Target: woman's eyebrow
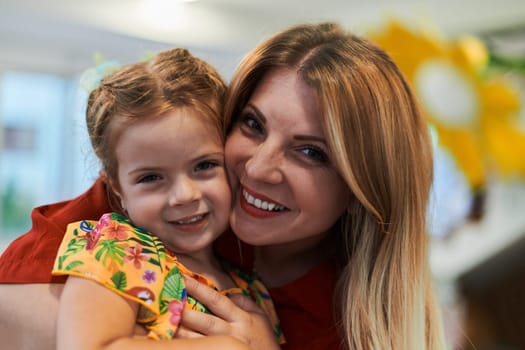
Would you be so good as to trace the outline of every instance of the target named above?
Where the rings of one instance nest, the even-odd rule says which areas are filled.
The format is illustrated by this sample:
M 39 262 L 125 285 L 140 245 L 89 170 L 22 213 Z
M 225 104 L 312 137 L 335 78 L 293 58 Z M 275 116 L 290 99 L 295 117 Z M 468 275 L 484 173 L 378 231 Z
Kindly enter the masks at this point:
M 319 142 L 327 145 L 326 140 L 324 137 L 320 137 L 312 135 L 304 135 L 300 134 L 302 135 L 294 135 L 294 139 L 302 141 L 312 141 Z
M 263 123 L 265 123 L 267 122 L 266 118 L 262 112 L 253 104 L 249 102 L 246 105 L 246 107 L 248 107 L 253 110 L 255 114 L 256 114 L 258 118 L 260 118 Z

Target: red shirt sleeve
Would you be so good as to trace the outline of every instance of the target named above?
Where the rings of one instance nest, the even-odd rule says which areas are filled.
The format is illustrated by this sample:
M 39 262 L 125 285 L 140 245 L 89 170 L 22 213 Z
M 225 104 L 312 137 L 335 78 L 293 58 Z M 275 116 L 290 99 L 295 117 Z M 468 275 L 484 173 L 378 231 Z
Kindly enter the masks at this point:
M 12 242 L 6 249 L 0 257 L 0 283 L 59 283 L 65 281 L 65 277 L 53 277 L 51 272 L 58 248 L 64 235 L 68 223 L 88 218 L 96 221 L 102 214 L 111 210 L 109 204 L 105 185 L 101 179 L 97 179 L 90 189 L 79 196 L 71 200 L 55 203 L 34 208 L 31 215 L 32 225 L 30 230 Z

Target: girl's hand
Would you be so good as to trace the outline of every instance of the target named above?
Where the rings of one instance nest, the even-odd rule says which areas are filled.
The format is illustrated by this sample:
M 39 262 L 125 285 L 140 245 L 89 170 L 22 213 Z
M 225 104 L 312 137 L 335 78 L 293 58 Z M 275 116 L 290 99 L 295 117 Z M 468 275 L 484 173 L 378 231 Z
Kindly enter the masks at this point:
M 245 296 L 239 295 L 235 295 L 230 298 L 223 295 L 191 278 L 185 277 L 185 281 L 187 292 L 202 303 L 212 311 L 214 315 L 204 313 L 192 310 L 184 309 L 182 320 L 182 326 L 177 333 L 177 337 L 190 338 L 213 335 L 226 335 L 234 337 L 246 344 L 252 349 L 262 349 L 267 350 L 280 348 L 275 338 L 271 324 L 262 310 L 252 300 Z

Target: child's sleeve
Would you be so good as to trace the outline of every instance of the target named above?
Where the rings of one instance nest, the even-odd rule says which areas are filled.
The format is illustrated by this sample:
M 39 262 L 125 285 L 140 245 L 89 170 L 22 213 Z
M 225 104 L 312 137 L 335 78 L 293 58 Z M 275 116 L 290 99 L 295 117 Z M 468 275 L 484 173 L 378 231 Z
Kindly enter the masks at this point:
M 98 222 L 85 220 L 69 224 L 66 233 L 58 251 L 53 270 L 53 275 L 70 275 L 90 279 L 128 299 L 132 300 L 140 304 L 137 320 L 151 330 L 149 337 L 157 339 L 168 339 L 174 337 L 185 302 L 185 288 L 182 277 L 178 271 L 166 271 L 164 246 L 158 238 L 132 226 L 128 219 L 116 213 L 104 214 Z M 164 286 L 165 281 L 172 288 L 167 292 Z

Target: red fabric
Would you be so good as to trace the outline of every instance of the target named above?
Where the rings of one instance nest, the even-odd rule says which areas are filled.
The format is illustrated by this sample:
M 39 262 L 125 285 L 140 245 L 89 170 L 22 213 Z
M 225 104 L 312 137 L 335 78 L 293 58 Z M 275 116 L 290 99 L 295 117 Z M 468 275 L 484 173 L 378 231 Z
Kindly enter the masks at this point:
M 32 215 L 33 226 L 29 231 L 11 243 L 0 257 L 0 283 L 64 283 L 65 277 L 52 276 L 51 272 L 58 248 L 61 242 L 68 223 L 85 219 L 98 220 L 103 213 L 111 211 L 108 202 L 105 184 L 98 178 L 91 188 L 75 199 L 34 208 Z M 282 348 L 286 350 L 314 350 L 343 349 L 334 327 L 332 307 L 333 294 L 337 277 L 334 265 L 327 261 L 299 279 L 282 287 L 269 289 L 287 342 Z M 219 253 L 235 264 L 249 271 L 253 260 L 253 249 L 239 242 L 233 234 L 229 232 L 221 236 L 216 247 Z
M 102 180 L 98 179 L 86 192 L 71 200 L 42 206 L 34 208 L 31 215 L 32 221 L 32 226 L 30 230 L 12 242 L 6 249 L 0 257 L 0 283 L 61 283 L 65 282 L 65 277 L 53 277 L 51 273 L 57 251 L 63 237 L 68 223 L 85 219 L 98 220 L 102 214 L 111 210 L 108 203 L 106 188 Z
M 269 290 L 280 320 L 283 332 L 288 343 L 281 347 L 286 350 L 331 350 L 344 349 L 334 324 L 333 305 L 333 297 L 337 278 L 334 265 L 329 262 L 325 262 L 304 276 L 293 282 L 278 288 L 270 288 Z
M 344 349 L 335 327 L 333 308 L 334 293 L 337 280 L 337 270 L 333 261 L 327 261 L 300 278 L 284 286 L 269 289 L 287 344 L 280 347 L 285 350 L 333 350 Z M 253 256 L 254 258 L 253 248 L 241 242 L 231 233 L 226 233 L 220 237 L 215 246 L 218 253 L 226 257 L 232 263 L 244 269 L 248 272 L 252 270 Z

